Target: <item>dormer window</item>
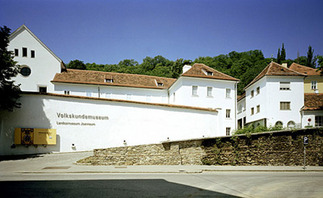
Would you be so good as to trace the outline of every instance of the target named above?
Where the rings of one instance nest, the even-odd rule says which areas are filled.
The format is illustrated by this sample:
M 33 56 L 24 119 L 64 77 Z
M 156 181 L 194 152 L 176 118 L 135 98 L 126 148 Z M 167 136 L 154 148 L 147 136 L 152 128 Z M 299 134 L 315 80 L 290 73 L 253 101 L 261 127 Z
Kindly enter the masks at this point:
M 113 83 L 113 79 L 109 78 L 110 79 L 105 79 L 105 82 L 108 83 Z
M 158 88 L 160 86 L 164 86 L 164 84 L 160 82 L 157 83 Z
M 213 72 L 207 71 L 207 75 L 209 76 L 213 76 Z

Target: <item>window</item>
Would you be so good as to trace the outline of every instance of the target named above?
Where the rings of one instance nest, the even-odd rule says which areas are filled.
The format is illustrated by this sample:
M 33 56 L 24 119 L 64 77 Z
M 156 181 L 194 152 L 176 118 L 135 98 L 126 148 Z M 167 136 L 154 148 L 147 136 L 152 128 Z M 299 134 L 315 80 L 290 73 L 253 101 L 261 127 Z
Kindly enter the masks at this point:
M 23 57 L 27 57 L 27 48 L 22 48 L 22 52 L 23 54 L 22 55 Z
M 295 126 L 296 126 L 294 121 L 289 121 L 287 125 L 288 128 L 295 128 Z
M 230 109 L 226 109 L 226 118 L 230 118 L 231 110 Z
M 192 86 L 192 94 L 193 96 L 197 96 L 197 94 L 198 86 Z
M 31 58 L 35 58 L 35 51 L 33 50 L 31 50 Z
M 261 112 L 260 111 L 260 105 L 257 105 L 257 113 Z
M 231 89 L 226 89 L 226 98 L 231 98 Z
M 20 74 L 26 77 L 30 75 L 31 73 L 31 69 L 27 66 L 23 66 L 20 70 Z
M 47 93 L 47 87 L 39 87 L 39 92 L 42 93 Z
M 207 75 L 209 76 L 213 76 L 213 72 L 207 71 Z
M 231 128 L 230 127 L 226 127 L 226 136 L 229 136 L 230 134 Z
M 105 82 L 108 83 L 113 83 L 113 79 L 105 79 Z
M 163 86 L 164 84 L 160 82 L 159 83 L 158 81 L 157 86 Z
M 19 50 L 18 49 L 14 49 L 14 52 L 15 56 L 19 56 Z
M 315 126 L 323 126 L 323 116 L 315 116 Z
M 290 82 L 280 82 L 280 90 L 290 90 Z
M 290 110 L 290 102 L 280 102 L 280 110 Z
M 173 102 L 175 102 L 175 91 L 173 94 Z
M 66 95 L 70 95 L 70 91 L 66 90 L 64 90 L 64 94 Z
M 317 88 L 317 81 L 311 81 L 311 88 L 312 90 L 316 90 Z
M 251 115 L 254 115 L 254 107 L 252 107 L 251 110 Z
M 256 91 L 257 95 L 260 94 L 260 87 L 257 87 Z
M 283 125 L 283 124 L 281 121 L 277 121 L 275 125 L 275 126 L 279 126 L 282 127 Z
M 207 95 L 208 97 L 212 97 L 212 87 L 207 87 Z
M 254 97 L 254 90 L 252 90 L 251 93 L 251 98 Z

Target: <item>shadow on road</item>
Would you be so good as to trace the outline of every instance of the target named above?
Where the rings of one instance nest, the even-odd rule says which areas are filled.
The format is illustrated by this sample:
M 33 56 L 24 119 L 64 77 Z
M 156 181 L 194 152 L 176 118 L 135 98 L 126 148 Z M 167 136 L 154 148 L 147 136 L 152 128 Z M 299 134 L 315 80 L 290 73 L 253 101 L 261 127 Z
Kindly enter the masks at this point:
M 47 153 L 43 153 L 41 154 L 34 154 L 18 155 L 2 156 L 0 156 L 0 161 L 4 161 L 19 160 L 27 159 L 32 158 L 36 158 L 43 157 L 44 154 L 49 154 Z
M 145 179 L 141 180 L 136 179 L 132 180 L 83 180 L 41 181 L 6 181 L 0 182 L 0 191 L 7 197 L 223 197 L 236 198 L 236 196 L 206 190 L 189 186 L 174 183 L 161 179 Z

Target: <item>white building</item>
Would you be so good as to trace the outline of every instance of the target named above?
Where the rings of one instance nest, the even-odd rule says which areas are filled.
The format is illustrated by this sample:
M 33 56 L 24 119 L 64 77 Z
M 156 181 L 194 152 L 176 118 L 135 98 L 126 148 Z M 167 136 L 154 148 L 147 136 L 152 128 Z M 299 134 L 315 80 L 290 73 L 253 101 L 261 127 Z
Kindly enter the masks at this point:
M 245 91 L 246 92 L 245 99 L 241 99 L 238 103 L 238 107 L 242 107 L 245 106 L 245 118 L 246 122 L 243 124 L 253 124 L 255 127 L 259 125 L 270 127 L 270 126 L 281 125 L 284 127 L 301 127 L 301 115 L 300 111 L 304 104 L 304 81 L 305 75 L 302 74 L 287 68 L 287 66 L 283 66 L 273 62 L 271 62 L 251 83 L 246 86 Z M 243 114 L 238 115 L 238 123 L 240 119 L 244 119 Z
M 31 32 L 24 24 L 11 34 L 8 49 L 15 53 L 15 59 L 22 67 L 21 73 L 13 80 L 20 85 L 23 92 L 21 99 L 22 107 L 11 112 L 0 112 L 0 155 L 25 154 L 35 153 L 79 151 L 116 146 L 156 143 L 169 140 L 177 140 L 230 135 L 236 127 L 236 89 L 238 80 L 215 70 L 203 64 L 196 64 L 184 67 L 184 72 L 179 79 L 164 78 L 152 76 L 66 69 L 62 61 Z M 56 134 L 54 138 L 47 129 L 56 129 Z M 43 129 L 39 133 L 30 129 Z M 15 135 L 16 128 L 23 128 L 18 130 Z M 44 142 L 39 145 L 35 142 Z

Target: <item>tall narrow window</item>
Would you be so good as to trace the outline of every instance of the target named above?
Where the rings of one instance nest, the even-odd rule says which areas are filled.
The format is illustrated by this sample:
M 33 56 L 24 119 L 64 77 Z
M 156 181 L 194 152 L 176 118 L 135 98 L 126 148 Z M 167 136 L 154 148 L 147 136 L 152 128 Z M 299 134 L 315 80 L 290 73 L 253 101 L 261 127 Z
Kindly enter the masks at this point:
M 15 56 L 19 56 L 19 50 L 17 49 L 14 50 Z
M 230 118 L 231 110 L 230 109 L 226 109 L 226 118 Z
M 212 87 L 207 87 L 207 95 L 208 97 L 212 97 Z
M 66 90 L 64 90 L 64 94 L 66 95 L 70 95 L 70 91 Z
M 315 116 L 315 126 L 323 126 L 323 116 Z
M 175 102 L 175 96 L 176 96 L 174 91 L 173 96 L 173 102 Z
M 42 93 L 47 93 L 47 87 L 39 87 L 39 92 Z
M 226 89 L 226 98 L 231 98 L 231 89 Z
M 280 82 L 280 90 L 290 90 L 290 82 Z
M 261 112 L 260 111 L 260 105 L 257 105 L 257 113 Z
M 251 93 L 251 98 L 254 97 L 254 90 L 252 90 Z
M 226 136 L 229 136 L 230 134 L 231 128 L 230 127 L 226 127 Z
M 198 86 L 192 86 L 192 96 L 197 96 L 197 94 Z
M 31 58 L 35 58 L 35 51 L 33 50 L 31 50 Z
M 317 88 L 317 81 L 311 81 L 311 88 L 312 90 L 316 90 Z
M 251 115 L 254 115 L 254 107 L 252 107 L 251 110 Z
M 260 94 L 260 87 L 257 87 L 256 91 L 257 95 Z
M 280 102 L 280 110 L 290 110 L 290 102 Z
M 22 55 L 23 57 L 27 57 L 27 48 L 24 48 L 23 46 L 22 51 L 23 54 Z

